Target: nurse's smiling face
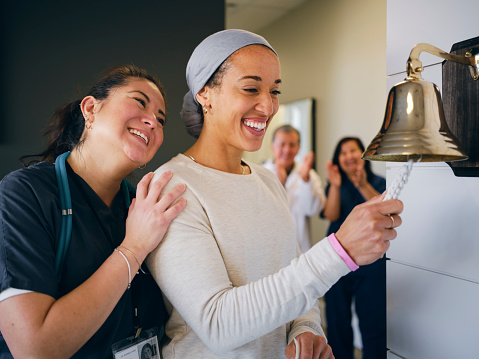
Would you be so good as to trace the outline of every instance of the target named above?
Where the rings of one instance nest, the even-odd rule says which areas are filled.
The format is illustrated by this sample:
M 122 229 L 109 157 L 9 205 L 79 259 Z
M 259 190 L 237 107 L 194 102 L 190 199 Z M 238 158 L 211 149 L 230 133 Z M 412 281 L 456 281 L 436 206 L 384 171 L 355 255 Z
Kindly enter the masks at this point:
M 112 90 L 106 100 L 98 101 L 90 95 L 83 100 L 86 115 L 91 123 L 91 128 L 85 130 L 85 146 L 91 146 L 96 154 L 108 156 L 107 159 L 128 159 L 133 168 L 143 165 L 151 160 L 163 141 L 163 127 L 165 123 L 165 102 L 159 89 L 150 81 L 143 79 L 132 78 L 125 85 Z

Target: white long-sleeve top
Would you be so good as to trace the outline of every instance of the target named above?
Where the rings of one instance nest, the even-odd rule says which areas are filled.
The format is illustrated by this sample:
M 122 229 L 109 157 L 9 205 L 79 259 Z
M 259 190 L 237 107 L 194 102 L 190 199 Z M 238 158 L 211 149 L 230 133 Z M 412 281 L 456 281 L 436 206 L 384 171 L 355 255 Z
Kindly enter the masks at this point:
M 299 334 L 307 331 L 323 335 L 317 298 L 321 297 L 339 278 L 350 271 L 326 238 L 298 259 L 294 225 L 288 207 L 284 188 L 271 172 L 263 167 L 248 163 L 252 171 L 251 175 L 239 175 L 222 172 L 199 165 L 184 155 L 178 155 L 156 171 L 155 179 L 167 169 L 173 170 L 173 177 L 164 191 L 168 191 L 181 182 L 188 187 L 183 197 L 187 199 L 187 206 L 171 224 L 162 243 L 147 257 L 147 265 L 163 292 L 170 317 L 165 330 L 171 340 L 163 349 L 164 358 L 281 358 L 288 343 Z
M 303 253 L 311 248 L 310 217 L 318 215 L 325 205 L 326 198 L 321 179 L 317 172 L 312 169 L 309 172 L 310 182 L 303 181 L 300 173 L 301 163 L 295 163 L 285 182 L 285 187 L 287 194 L 288 205 L 296 227 L 296 238 Z M 275 166 L 272 159 L 262 164 L 271 171 L 276 174 Z

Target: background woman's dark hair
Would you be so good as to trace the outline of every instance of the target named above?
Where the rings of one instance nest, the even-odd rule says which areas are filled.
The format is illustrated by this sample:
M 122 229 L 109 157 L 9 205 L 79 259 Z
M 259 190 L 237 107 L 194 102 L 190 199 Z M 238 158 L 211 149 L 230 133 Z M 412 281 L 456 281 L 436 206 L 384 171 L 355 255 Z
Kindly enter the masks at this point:
M 339 171 L 342 177 L 343 178 L 347 177 L 346 173 L 342 170 L 339 164 L 339 155 L 341 151 L 341 148 L 343 144 L 349 141 L 353 141 L 357 143 L 362 152 L 364 152 L 365 148 L 363 144 L 359 138 L 355 137 L 343 137 L 338 143 L 336 147 L 334 152 L 332 161 L 334 165 L 338 165 Z M 371 169 L 371 166 L 370 161 L 365 161 L 365 168 L 367 176 L 369 183 L 372 179 L 373 173 Z
M 47 148 L 39 154 L 22 156 L 19 160 L 26 166 L 39 161 L 45 161 L 54 162 L 57 156 L 65 152 L 70 151 L 82 144 L 82 136 L 85 126 L 85 120 L 79 107 L 83 97 L 67 104 L 56 110 L 51 119 L 44 132 L 44 137 L 48 139 Z M 91 96 L 100 101 L 107 99 L 112 90 L 127 84 L 130 79 L 135 78 L 148 80 L 157 86 L 166 102 L 165 90 L 159 80 L 153 75 L 148 74 L 145 70 L 130 64 L 115 67 L 111 69 L 102 77 L 97 82 L 90 90 L 86 96 Z M 39 160 L 36 159 L 29 162 L 24 160 L 32 157 L 39 157 Z

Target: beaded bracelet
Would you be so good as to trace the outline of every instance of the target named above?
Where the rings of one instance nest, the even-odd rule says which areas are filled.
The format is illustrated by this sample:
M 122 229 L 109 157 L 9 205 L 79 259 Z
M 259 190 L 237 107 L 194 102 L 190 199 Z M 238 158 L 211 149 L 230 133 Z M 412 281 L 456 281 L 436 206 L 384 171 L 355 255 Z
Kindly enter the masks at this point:
M 133 255 L 135 259 L 136 260 L 139 267 L 139 271 L 140 269 L 143 274 L 146 274 L 142 268 L 140 263 L 136 255 L 130 250 L 124 246 L 122 245 L 118 246 L 121 247 Z
M 116 250 L 125 260 L 127 264 L 128 268 L 128 276 L 129 280 L 128 281 L 128 285 L 127 289 L 129 290 L 131 286 L 131 269 L 130 264 L 126 256 L 117 248 L 115 248 L 115 252 Z

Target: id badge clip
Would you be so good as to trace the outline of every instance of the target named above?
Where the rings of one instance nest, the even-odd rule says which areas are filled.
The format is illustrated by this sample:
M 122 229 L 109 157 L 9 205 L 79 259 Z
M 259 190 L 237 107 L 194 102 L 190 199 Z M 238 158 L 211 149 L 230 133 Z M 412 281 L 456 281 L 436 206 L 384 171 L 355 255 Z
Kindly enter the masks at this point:
M 160 348 L 158 342 L 158 338 L 162 336 L 157 327 L 142 331 L 141 328 L 137 328 L 134 336 L 129 337 L 112 345 L 112 351 L 114 359 L 160 359 Z

